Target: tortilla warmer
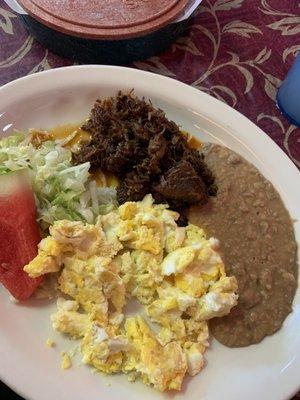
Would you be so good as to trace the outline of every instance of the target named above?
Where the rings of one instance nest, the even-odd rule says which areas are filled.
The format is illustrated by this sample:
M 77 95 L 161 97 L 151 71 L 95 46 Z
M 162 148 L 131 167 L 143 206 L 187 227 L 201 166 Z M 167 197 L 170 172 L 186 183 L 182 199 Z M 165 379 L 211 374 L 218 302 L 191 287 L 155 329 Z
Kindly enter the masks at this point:
M 19 14 L 28 30 L 38 41 L 55 53 L 84 63 L 95 63 L 122 65 L 150 57 L 163 51 L 183 32 L 187 25 L 189 18 L 179 18 L 191 4 L 191 0 L 18 0 L 19 4 L 26 12 Z

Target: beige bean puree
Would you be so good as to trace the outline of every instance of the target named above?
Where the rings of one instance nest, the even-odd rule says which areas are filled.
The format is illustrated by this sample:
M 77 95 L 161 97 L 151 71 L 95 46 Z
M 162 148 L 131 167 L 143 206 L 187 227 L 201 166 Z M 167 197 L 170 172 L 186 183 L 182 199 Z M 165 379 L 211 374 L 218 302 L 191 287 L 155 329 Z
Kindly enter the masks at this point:
M 214 174 L 219 189 L 218 195 L 202 208 L 192 207 L 189 217 L 191 222 L 204 228 L 208 234 L 219 239 L 228 275 L 235 275 L 238 281 L 239 289 L 239 302 L 227 317 L 213 319 L 210 325 L 211 331 L 218 341 L 230 347 L 236 347 L 245 346 L 259 342 L 267 335 L 271 335 L 279 329 L 285 319 L 292 309 L 292 304 L 297 284 L 297 248 L 292 221 L 279 195 L 271 183 L 262 176 L 256 168 L 234 152 L 219 145 L 209 145 L 204 147 L 205 159 L 207 164 Z

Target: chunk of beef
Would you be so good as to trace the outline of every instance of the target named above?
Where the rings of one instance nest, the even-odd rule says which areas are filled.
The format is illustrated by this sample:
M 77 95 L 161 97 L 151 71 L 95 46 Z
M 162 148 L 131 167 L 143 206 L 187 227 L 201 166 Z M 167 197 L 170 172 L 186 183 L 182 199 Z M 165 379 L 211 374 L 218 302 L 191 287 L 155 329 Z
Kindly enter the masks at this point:
M 213 175 L 207 166 L 204 160 L 204 156 L 198 151 L 194 149 L 185 149 L 183 156 L 183 158 L 191 164 L 195 170 L 198 176 L 201 176 L 205 185 L 207 188 L 207 192 L 209 196 L 215 196 L 217 193 L 217 188 L 215 184 L 214 183 L 214 179 Z
M 140 201 L 146 195 L 151 192 L 151 184 L 149 176 L 145 175 L 140 175 L 135 171 L 127 176 L 124 180 L 121 180 L 119 185 L 117 188 L 117 199 L 120 204 L 122 204 L 128 201 Z
M 187 138 L 173 121 L 169 121 L 162 110 L 154 108 L 151 102 L 136 98 L 132 93 L 126 94 L 119 92 L 118 96 L 102 100 L 97 100 L 91 112 L 90 117 L 82 128 L 91 134 L 91 141 L 83 145 L 80 152 L 73 157 L 76 164 L 90 161 L 92 171 L 99 169 L 105 172 L 112 173 L 118 177 L 120 182 L 117 192 L 119 203 L 142 200 L 146 194 L 152 193 L 157 203 L 167 203 L 181 214 L 181 224 L 185 224 L 184 208 L 192 204 L 206 203 L 209 195 L 216 195 L 216 190 L 213 177 L 199 152 L 188 147 Z
M 178 209 L 195 204 L 202 204 L 208 201 L 207 190 L 205 184 L 200 176 L 196 172 L 192 165 L 188 161 L 182 160 L 174 165 L 161 176 L 159 183 L 153 186 L 154 199 L 158 193 L 158 199 L 167 198 L 171 207 Z

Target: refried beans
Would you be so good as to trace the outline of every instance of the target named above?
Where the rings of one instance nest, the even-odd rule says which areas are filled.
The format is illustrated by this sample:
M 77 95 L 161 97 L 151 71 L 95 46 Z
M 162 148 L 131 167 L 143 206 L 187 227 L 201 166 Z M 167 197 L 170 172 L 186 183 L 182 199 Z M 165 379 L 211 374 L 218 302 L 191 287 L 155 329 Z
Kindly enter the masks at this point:
M 227 275 L 233 275 L 237 278 L 239 289 L 239 299 L 238 304 L 227 317 L 213 319 L 210 324 L 210 329 L 215 338 L 223 344 L 230 347 L 240 347 L 260 342 L 266 335 L 271 335 L 279 329 L 286 317 L 292 311 L 292 304 L 297 285 L 297 248 L 292 221 L 278 193 L 269 181 L 264 178 L 256 168 L 234 152 L 219 145 L 210 144 L 204 147 L 205 161 L 215 177 L 218 188 L 218 194 L 205 206 L 191 208 L 189 218 L 191 222 L 198 225 L 205 229 L 208 235 L 214 236 L 220 240 L 220 247 L 224 257 Z

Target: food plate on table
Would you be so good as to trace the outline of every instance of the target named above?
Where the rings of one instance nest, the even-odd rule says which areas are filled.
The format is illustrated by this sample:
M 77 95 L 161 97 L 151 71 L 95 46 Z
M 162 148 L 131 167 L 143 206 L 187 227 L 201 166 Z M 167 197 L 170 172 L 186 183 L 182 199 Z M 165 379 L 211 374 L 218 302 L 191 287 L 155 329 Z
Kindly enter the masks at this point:
M 19 302 L 14 302 L 5 289 L 1 287 L 1 322 L 0 345 L 3 362 L 0 367 L 1 379 L 24 397 L 30 399 L 104 398 L 114 400 L 121 397 L 153 399 L 176 398 L 214 400 L 224 396 L 233 399 L 289 399 L 299 389 L 300 347 L 300 296 L 296 263 L 300 234 L 299 217 L 299 172 L 289 159 L 260 129 L 236 111 L 204 93 L 168 78 L 136 70 L 115 67 L 79 66 L 48 71 L 17 80 L 1 88 L 0 127 L 3 136 L 15 135 L 2 143 L 1 203 L 12 240 L 2 254 L 1 282 Z M 259 261 L 263 270 L 250 271 L 246 246 L 238 249 L 236 243 L 258 243 L 260 248 L 251 254 L 253 265 Z M 22 232 L 22 220 L 28 229 L 17 245 L 26 251 L 18 253 L 12 249 L 16 242 L 9 228 Z M 51 280 L 58 281 L 59 302 L 44 295 L 51 286 Z M 40 232 L 34 226 L 34 199 L 30 186 L 35 194 Z M 26 266 L 24 271 L 11 270 L 9 264 Z M 222 345 L 207 332 L 208 325 L 216 338 L 229 347 Z M 278 274 L 269 268 L 274 264 L 279 265 Z M 43 237 L 37 253 L 38 234 Z M 27 178 L 20 175 L 19 169 L 27 171 Z M 229 229 L 219 224 L 221 218 Z M 234 203 L 240 214 L 234 213 Z M 60 185 L 67 189 L 61 194 Z

